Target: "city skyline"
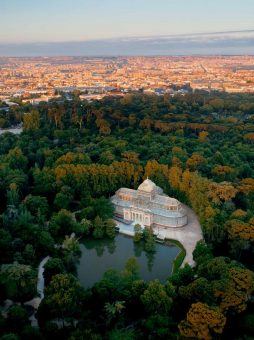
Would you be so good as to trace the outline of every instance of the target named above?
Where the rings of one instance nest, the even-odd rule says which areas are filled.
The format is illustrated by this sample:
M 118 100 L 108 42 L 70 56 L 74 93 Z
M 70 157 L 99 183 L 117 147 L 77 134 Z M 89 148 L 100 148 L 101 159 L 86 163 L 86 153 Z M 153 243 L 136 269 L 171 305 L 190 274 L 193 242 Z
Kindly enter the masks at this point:
M 48 101 L 56 91 L 65 91 L 69 92 L 75 89 L 82 92 L 82 98 L 87 100 L 100 99 L 105 96 L 123 95 L 129 92 L 142 91 L 159 95 L 167 93 L 174 95 L 177 91 L 196 90 L 215 91 L 235 93 L 250 93 L 254 91 L 254 82 L 253 78 L 254 62 L 254 56 L 227 56 L 193 57 L 189 56 L 179 57 L 168 56 L 162 57 L 114 57 L 110 58 L 74 57 L 57 57 L 13 58 L 0 58 L 0 65 L 2 69 L 0 76 L 1 99 L 9 99 L 13 96 L 24 96 L 24 102 L 28 101 L 36 105 L 41 101 Z

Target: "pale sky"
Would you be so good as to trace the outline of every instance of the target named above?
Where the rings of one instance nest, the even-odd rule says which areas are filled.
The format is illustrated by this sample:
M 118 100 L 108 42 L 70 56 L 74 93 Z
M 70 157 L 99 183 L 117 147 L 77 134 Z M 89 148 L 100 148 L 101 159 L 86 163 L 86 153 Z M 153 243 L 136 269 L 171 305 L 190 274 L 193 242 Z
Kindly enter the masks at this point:
M 156 36 L 160 35 L 234 31 L 254 29 L 254 0 L 152 0 L 72 0 L 0 0 L 0 11 L 1 15 L 0 26 L 0 43 L 18 43 L 91 40 L 121 37 Z

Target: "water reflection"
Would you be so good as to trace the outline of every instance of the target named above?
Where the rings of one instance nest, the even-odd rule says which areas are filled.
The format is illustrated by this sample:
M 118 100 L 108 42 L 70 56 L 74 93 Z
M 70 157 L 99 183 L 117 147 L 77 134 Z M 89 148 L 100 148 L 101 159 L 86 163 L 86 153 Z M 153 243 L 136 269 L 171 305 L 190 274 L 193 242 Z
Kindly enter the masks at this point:
M 104 244 L 103 244 L 100 242 L 96 244 L 95 243 L 94 247 L 96 251 L 97 256 L 100 257 L 103 255 L 105 248 Z
M 149 272 L 151 272 L 152 271 L 155 258 L 155 252 L 145 252 L 145 253 L 147 260 L 147 267 Z
M 134 254 L 136 257 L 140 257 L 144 248 L 143 249 L 143 245 L 140 243 L 133 242 L 134 248 Z
M 141 242 L 140 244 L 133 243 L 133 238 L 120 234 L 118 234 L 114 240 L 106 239 L 101 240 L 87 239 L 80 243 L 81 255 L 77 269 L 79 279 L 84 287 L 90 287 L 100 280 L 105 272 L 110 268 L 113 268 L 119 271 L 123 270 L 126 263 L 129 258 L 135 256 L 137 259 L 139 266 L 139 276 L 146 281 L 157 279 L 164 283 L 171 273 L 173 261 L 180 249 L 174 245 L 169 246 L 160 244 L 156 244 L 155 251 L 154 253 L 146 253 Z
M 111 254 L 115 254 L 114 253 L 116 249 L 116 244 L 115 240 L 110 240 L 108 244 L 107 245 L 108 252 Z

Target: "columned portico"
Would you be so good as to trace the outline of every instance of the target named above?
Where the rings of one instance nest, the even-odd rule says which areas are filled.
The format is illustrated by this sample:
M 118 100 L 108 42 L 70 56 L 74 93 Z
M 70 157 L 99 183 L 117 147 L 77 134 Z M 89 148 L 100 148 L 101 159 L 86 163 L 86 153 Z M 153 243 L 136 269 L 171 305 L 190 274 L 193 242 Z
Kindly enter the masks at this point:
M 129 209 L 124 209 L 124 219 L 130 221 L 132 221 L 143 224 L 147 226 L 150 226 L 152 223 L 152 217 L 151 213 L 143 211 L 138 211 L 131 208 Z

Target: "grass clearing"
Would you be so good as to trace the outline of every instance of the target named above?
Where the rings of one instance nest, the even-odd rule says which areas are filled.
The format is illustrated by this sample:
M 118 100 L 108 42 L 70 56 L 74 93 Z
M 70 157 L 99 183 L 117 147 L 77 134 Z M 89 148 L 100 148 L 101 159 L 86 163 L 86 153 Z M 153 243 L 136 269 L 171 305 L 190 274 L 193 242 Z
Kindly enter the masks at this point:
M 173 274 L 177 272 L 183 262 L 184 259 L 186 255 L 186 251 L 182 244 L 179 241 L 171 239 L 167 239 L 165 242 L 165 244 L 173 244 L 179 247 L 180 249 L 180 251 L 174 260 L 173 264 L 172 273 Z

